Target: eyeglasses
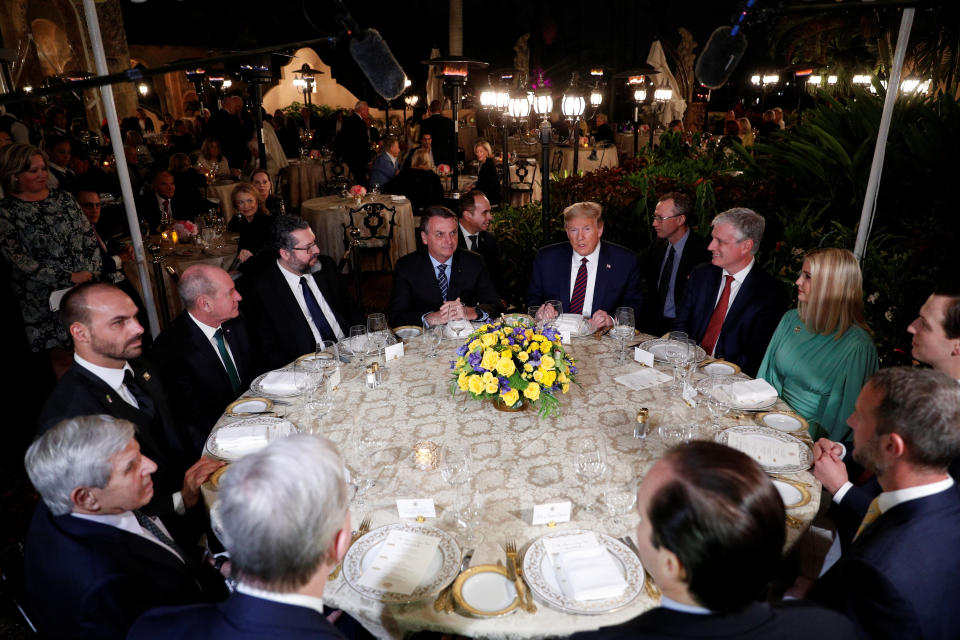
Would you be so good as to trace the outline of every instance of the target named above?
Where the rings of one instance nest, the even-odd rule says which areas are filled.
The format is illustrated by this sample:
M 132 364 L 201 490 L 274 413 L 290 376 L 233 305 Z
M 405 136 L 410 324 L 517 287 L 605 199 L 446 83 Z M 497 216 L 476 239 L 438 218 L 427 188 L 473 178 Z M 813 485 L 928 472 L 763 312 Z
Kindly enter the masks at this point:
M 297 251 L 310 251 L 315 248 L 318 248 L 318 244 L 315 242 L 313 242 L 308 245 L 304 247 L 293 247 L 292 250 Z
M 679 217 L 686 214 L 676 214 L 669 216 L 655 216 L 657 215 L 652 216 L 652 223 L 655 224 L 658 222 L 662 222 L 673 218 Z

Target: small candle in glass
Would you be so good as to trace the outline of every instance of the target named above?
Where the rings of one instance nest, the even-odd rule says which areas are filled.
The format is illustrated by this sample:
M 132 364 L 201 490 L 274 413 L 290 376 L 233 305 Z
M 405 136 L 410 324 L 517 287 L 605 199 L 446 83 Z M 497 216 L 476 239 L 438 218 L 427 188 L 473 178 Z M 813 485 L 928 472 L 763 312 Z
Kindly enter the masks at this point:
M 438 445 L 430 441 L 419 441 L 414 446 L 414 464 L 417 469 L 424 470 L 432 470 L 437 468 Z

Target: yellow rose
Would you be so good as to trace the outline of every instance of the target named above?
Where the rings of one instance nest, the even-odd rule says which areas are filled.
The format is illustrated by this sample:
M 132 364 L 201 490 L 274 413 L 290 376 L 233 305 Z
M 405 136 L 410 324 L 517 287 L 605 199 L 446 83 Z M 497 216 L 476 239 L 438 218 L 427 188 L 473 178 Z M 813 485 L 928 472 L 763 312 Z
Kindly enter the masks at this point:
M 553 345 L 549 342 L 541 342 L 539 346 L 540 350 L 542 354 L 547 355 L 552 354 L 553 350 Z
M 476 340 L 471 341 L 468 346 L 468 352 L 472 352 L 478 348 L 482 347 L 482 344 L 480 340 L 474 339 Z
M 552 356 L 546 355 L 542 355 L 540 363 L 540 369 L 545 370 L 552 370 L 555 366 L 555 361 Z
M 511 345 L 510 347 L 513 352 L 520 352 L 520 345 L 515 343 L 516 344 Z
M 497 364 L 500 358 L 499 354 L 492 349 L 489 348 L 484 350 L 483 356 L 481 362 L 480 367 L 485 369 L 492 370 Z
M 565 383 L 569 380 L 566 374 L 561 371 L 561 372 L 558 373 L 557 377 L 557 381 L 561 383 Z
M 529 372 L 533 371 L 533 367 L 532 366 L 530 363 L 525 363 L 523 369 L 524 367 L 524 371 Z
M 537 370 L 533 372 L 533 378 L 539 383 L 542 379 L 543 375 L 543 371 L 539 369 L 537 369 Z
M 461 372 L 458 377 L 457 382 L 460 390 L 467 390 L 468 386 L 467 380 L 469 376 L 465 372 Z
M 475 394 L 479 394 L 483 392 L 485 386 L 480 375 L 471 375 L 468 379 L 468 388 L 471 393 Z
M 524 335 L 528 340 L 532 338 L 534 334 L 533 330 L 529 328 L 525 330 Z
M 497 364 L 496 370 L 501 376 L 508 377 L 516 371 L 516 367 L 511 357 L 507 356 L 501 358 Z
M 569 383 L 565 383 L 561 385 L 562 394 L 566 394 L 568 392 L 569 388 Z
M 501 394 L 501 397 L 506 405 L 509 407 L 513 406 L 519 399 L 519 392 L 515 388 L 511 388 L 508 392 Z
M 489 394 L 497 394 L 499 387 L 499 381 L 495 378 L 491 380 L 486 382 L 485 388 L 485 392 Z
M 466 360 L 462 357 L 458 357 L 456 361 L 454 369 L 458 369 L 460 368 L 464 365 L 465 361 Z
M 539 400 L 540 392 L 540 387 L 536 382 L 528 384 L 524 391 L 524 396 L 529 399 L 533 401 Z
M 487 371 L 482 374 L 482 379 L 484 383 L 484 384 L 488 384 L 490 381 L 494 379 L 494 377 L 491 372 Z
M 498 340 L 498 336 L 493 333 L 483 334 L 480 339 L 484 347 L 490 347 L 496 344 Z
M 543 372 L 542 378 L 540 382 L 546 387 L 551 387 L 554 383 L 556 379 L 556 371 L 552 370 Z
M 528 353 L 524 351 L 519 351 L 517 354 L 517 359 L 522 363 L 524 363 L 528 361 L 529 357 Z

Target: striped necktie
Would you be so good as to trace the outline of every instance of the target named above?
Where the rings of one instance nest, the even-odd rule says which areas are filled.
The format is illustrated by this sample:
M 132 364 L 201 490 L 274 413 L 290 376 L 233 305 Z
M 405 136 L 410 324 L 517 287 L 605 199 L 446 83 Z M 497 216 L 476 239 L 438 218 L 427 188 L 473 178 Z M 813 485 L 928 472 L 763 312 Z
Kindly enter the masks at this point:
M 588 259 L 583 257 L 576 276 L 574 287 L 570 302 L 569 309 L 570 313 L 578 314 L 582 313 L 585 300 L 585 293 L 587 285 L 587 267 Z
M 445 272 L 447 265 L 445 264 L 440 264 L 437 266 L 438 272 L 437 279 L 441 294 L 441 302 L 446 301 L 447 297 L 449 283 Z

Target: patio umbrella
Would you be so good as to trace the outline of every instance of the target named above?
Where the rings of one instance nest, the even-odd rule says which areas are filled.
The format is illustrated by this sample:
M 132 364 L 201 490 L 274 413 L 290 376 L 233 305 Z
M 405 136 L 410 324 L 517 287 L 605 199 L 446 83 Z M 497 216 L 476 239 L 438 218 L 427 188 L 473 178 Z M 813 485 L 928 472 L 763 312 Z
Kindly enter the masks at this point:
M 428 66 L 428 76 L 426 84 L 426 107 L 434 100 L 443 101 L 443 87 L 442 68 L 438 66 Z M 441 54 L 439 49 L 435 47 L 431 50 L 430 59 L 439 58 Z
M 672 89 L 672 97 L 657 114 L 660 123 L 668 123 L 675 119 L 682 119 L 686 108 L 686 101 L 682 98 L 678 83 L 669 68 L 663 48 L 658 39 L 652 43 L 646 62 L 660 73 L 650 76 L 655 89 Z

